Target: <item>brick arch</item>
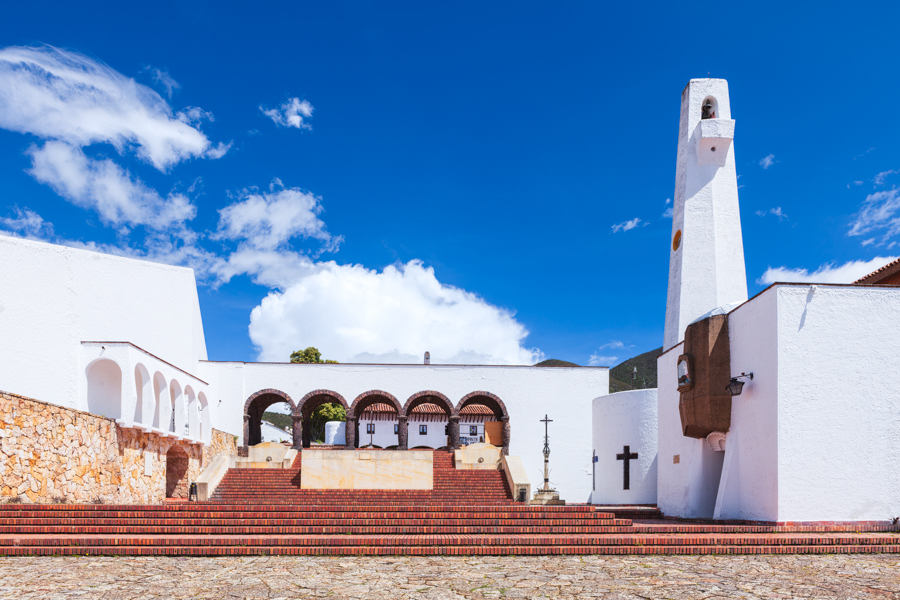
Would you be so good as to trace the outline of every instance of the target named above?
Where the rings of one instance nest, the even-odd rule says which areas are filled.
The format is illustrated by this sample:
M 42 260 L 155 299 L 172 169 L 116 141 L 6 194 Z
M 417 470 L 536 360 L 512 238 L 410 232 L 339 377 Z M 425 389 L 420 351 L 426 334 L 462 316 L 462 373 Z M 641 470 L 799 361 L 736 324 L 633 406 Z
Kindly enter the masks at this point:
M 279 396 L 291 406 L 291 412 L 293 413 L 296 409 L 296 404 L 288 394 L 277 389 L 267 388 L 258 391 L 248 397 L 244 407 L 244 414 L 248 414 L 248 411 L 252 403 L 258 398 L 264 395 L 272 395 Z
M 502 400 L 496 395 L 489 392 L 481 391 L 476 391 L 466 395 L 456 404 L 456 414 L 459 414 L 461 410 L 475 398 L 483 397 L 490 401 L 482 403 L 495 411 L 495 416 L 503 420 L 509 418 L 509 414 Z M 499 410 L 500 414 L 496 414 Z
M 277 389 L 267 388 L 258 391 L 250 395 L 245 403 L 244 410 L 243 442 L 245 446 L 255 445 L 261 441 L 261 418 L 266 408 L 275 403 L 283 401 L 289 404 L 293 415 L 296 410 L 296 404 L 288 394 Z M 295 425 L 293 433 L 293 439 L 294 447 L 298 447 L 299 441 L 299 431 Z M 274 396 L 278 398 L 267 403 L 263 402 L 264 396 Z
M 326 389 L 317 389 L 308 393 L 298 402 L 293 414 L 296 429 L 300 438 L 300 445 L 308 449 L 313 443 L 310 417 L 316 409 L 323 404 L 330 403 L 340 404 L 344 409 L 347 415 L 350 416 L 350 408 L 345 398 L 340 394 L 334 391 Z
M 399 416 L 404 415 L 403 408 L 395 396 L 380 390 L 371 390 L 361 394 L 355 398 L 348 411 L 348 415 L 358 419 L 361 405 L 364 407 L 374 402 L 373 397 L 379 397 L 384 399 L 394 406 Z
M 401 414 L 408 417 L 413 409 L 417 406 L 422 404 L 429 403 L 429 398 L 435 398 L 441 402 L 431 402 L 439 405 L 443 404 L 447 411 L 449 417 L 457 416 L 457 410 L 450 399 L 445 395 L 439 392 L 430 390 L 416 393 L 409 397 L 404 406 Z
M 350 406 L 342 395 L 331 390 L 323 389 L 317 389 L 308 393 L 302 398 L 298 402 L 294 411 L 294 415 L 301 415 L 304 407 L 308 401 L 317 396 L 325 396 L 329 397 L 334 401 L 344 407 L 345 411 L 349 414 Z

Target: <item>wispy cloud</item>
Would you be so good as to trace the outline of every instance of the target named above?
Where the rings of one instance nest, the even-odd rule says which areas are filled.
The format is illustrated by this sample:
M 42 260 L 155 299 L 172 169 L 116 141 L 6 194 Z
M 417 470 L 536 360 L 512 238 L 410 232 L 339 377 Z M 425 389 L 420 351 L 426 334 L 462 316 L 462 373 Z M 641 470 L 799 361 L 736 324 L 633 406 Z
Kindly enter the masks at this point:
M 148 66 L 143 69 L 149 73 L 153 81 L 164 88 L 166 92 L 166 96 L 170 99 L 172 98 L 173 92 L 178 90 L 182 87 L 178 82 L 171 77 L 167 69 L 162 69 Z
M 673 218 L 673 212 L 672 199 L 668 197 L 665 201 L 666 208 L 662 214 L 661 217 L 665 219 L 669 218 Z
M 882 171 L 874 176 L 873 181 L 876 186 L 880 186 L 884 184 L 885 180 L 890 176 L 894 174 L 900 173 L 900 170 L 888 170 L 886 171 Z
M 868 274 L 897 259 L 896 255 L 884 257 L 879 256 L 867 261 L 861 260 L 847 262 L 841 265 L 834 263 L 829 263 L 822 265 L 815 270 L 811 272 L 804 268 L 769 267 L 756 282 L 761 285 L 769 285 L 776 282 L 823 283 L 851 283 Z
M 25 237 L 40 239 L 53 236 L 53 225 L 43 219 L 40 215 L 28 208 L 23 209 L 17 207 L 13 207 L 14 217 L 0 217 L 0 225 L 9 231 L 20 234 Z
M 311 125 L 306 120 L 312 117 L 314 107 L 306 100 L 301 100 L 295 97 L 290 99 L 276 108 L 272 109 L 267 109 L 263 106 L 258 107 L 261 112 L 272 120 L 276 125 L 286 127 L 292 127 L 300 129 L 311 129 Z
M 628 231 L 637 227 L 641 220 L 640 218 L 634 218 L 634 219 L 613 225 L 612 226 L 612 232 L 615 233 L 621 231 Z
M 875 150 L 875 147 L 871 147 L 873 148 L 870 148 L 866 151 L 860 154 L 853 158 L 853 160 L 857 160 L 857 159 L 865 156 L 874 150 Z
M 767 215 L 772 215 L 777 217 L 780 221 L 783 220 L 788 219 L 788 215 L 784 214 L 781 207 L 777 207 L 766 210 L 758 210 L 754 213 L 760 217 L 764 217 Z
M 769 154 L 763 158 L 759 161 L 759 165 L 764 169 L 768 169 L 777 162 L 775 158 L 774 154 Z
M 608 366 L 614 363 L 618 360 L 618 356 L 612 356 L 602 355 L 595 353 L 590 355 L 588 362 L 588 366 Z
M 860 210 L 850 225 L 849 236 L 858 236 L 870 234 L 880 230 L 884 240 L 900 232 L 900 189 L 891 189 L 870 193 L 863 202 Z

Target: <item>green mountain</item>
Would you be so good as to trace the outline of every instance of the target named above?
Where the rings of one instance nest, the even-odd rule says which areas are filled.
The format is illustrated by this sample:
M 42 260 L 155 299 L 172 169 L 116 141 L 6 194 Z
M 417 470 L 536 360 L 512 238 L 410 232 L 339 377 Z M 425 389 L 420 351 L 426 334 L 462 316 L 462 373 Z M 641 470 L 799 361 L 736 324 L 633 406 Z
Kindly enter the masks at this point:
M 609 370 L 609 377 L 610 393 L 635 389 L 657 388 L 657 358 L 663 352 L 661 347 L 632 358 Z M 636 366 L 637 374 L 633 381 L 634 370 Z
M 539 367 L 578 367 L 581 366 L 571 362 L 555 359 L 548 359 L 533 365 Z
M 293 423 L 292 416 L 290 415 L 271 412 L 264 412 L 261 420 L 265 421 L 283 430 L 291 430 Z

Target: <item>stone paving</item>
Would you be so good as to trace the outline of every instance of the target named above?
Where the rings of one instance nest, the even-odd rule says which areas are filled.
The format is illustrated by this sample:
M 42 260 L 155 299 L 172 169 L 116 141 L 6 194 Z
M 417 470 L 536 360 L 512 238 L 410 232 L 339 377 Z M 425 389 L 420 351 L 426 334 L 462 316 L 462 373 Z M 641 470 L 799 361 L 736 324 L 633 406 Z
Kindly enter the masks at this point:
M 0 599 L 135 599 L 139 598 L 256 599 L 328 598 L 333 599 L 403 599 L 612 598 L 616 599 L 775 598 L 900 598 L 900 557 L 895 555 L 737 556 L 507 557 L 469 558 L 451 557 L 414 557 L 392 558 L 363 557 L 133 558 L 0 558 Z

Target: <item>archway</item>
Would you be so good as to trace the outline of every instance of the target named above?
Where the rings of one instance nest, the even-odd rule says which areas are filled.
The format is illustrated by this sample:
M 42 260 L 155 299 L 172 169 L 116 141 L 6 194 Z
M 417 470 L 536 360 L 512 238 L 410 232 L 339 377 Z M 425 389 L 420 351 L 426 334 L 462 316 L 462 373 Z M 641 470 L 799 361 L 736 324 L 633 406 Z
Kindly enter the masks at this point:
M 243 437 L 245 446 L 252 446 L 262 442 L 261 422 L 263 415 L 270 406 L 279 403 L 286 403 L 289 408 L 288 415 L 296 415 L 296 405 L 289 395 L 279 390 L 273 389 L 265 389 L 252 394 L 245 403 L 244 412 L 244 424 Z M 294 448 L 300 448 L 300 433 L 296 417 L 294 419 L 292 437 Z
M 211 442 L 211 417 L 209 403 L 203 391 L 198 394 L 199 410 L 200 415 L 199 422 L 200 429 L 198 440 L 208 443 Z
M 188 456 L 184 449 L 177 445 L 173 445 L 169 449 L 166 455 L 166 498 L 173 498 L 188 499 L 189 495 L 189 485 L 187 475 L 189 463 Z
M 349 418 L 350 408 L 346 400 L 338 393 L 330 390 L 320 389 L 306 394 L 298 403 L 295 413 L 295 419 L 296 427 L 300 427 L 302 447 L 309 448 L 319 432 L 313 430 L 312 416 L 315 411 L 324 404 L 341 405 Z M 324 440 L 324 428 L 322 434 Z M 349 433 L 345 434 L 349 437 Z
M 477 415 L 484 412 L 481 407 L 487 408 L 491 415 L 484 414 L 487 418 L 500 423 L 496 426 L 501 431 L 485 431 L 485 440 L 502 447 L 502 453 L 508 456 L 510 440 L 510 430 L 509 415 L 503 401 L 497 396 L 489 392 L 477 391 L 466 395 L 457 404 L 457 413 L 462 420 L 467 415 Z
M 400 425 L 405 425 L 406 417 L 399 402 L 392 394 L 379 390 L 371 390 L 360 395 L 354 400 L 348 412 L 346 431 L 347 431 L 347 448 L 355 448 L 366 443 L 360 443 L 360 429 L 359 424 L 360 418 L 367 409 L 374 405 L 380 405 L 380 413 L 386 413 L 394 412 L 398 421 L 398 433 L 388 432 L 383 436 L 378 436 L 383 439 L 387 438 L 394 443 L 385 443 L 384 446 L 397 446 L 404 449 L 405 445 L 400 446 L 399 431 Z M 375 438 L 373 433 L 366 439 Z
M 135 389 L 135 406 L 133 422 L 148 426 L 152 424 L 154 409 L 154 400 L 151 390 L 151 381 L 149 373 L 143 364 L 137 364 L 134 371 Z
M 400 447 L 428 447 L 436 449 L 444 448 L 453 449 L 457 448 L 459 444 L 459 418 L 453 405 L 449 398 L 440 392 L 432 391 L 424 391 L 413 395 L 406 402 L 403 408 L 403 415 L 407 418 L 401 421 L 400 434 Z
M 170 406 L 171 410 L 170 417 L 169 431 L 177 436 L 182 436 L 186 435 L 185 428 L 185 416 L 184 399 L 181 386 L 174 378 L 170 383 L 169 390 Z
M 88 412 L 111 419 L 119 419 L 122 415 L 122 371 L 117 363 L 109 359 L 100 359 L 91 364 L 87 370 L 87 392 Z
M 169 389 L 164 377 L 160 372 L 156 372 L 153 377 L 153 392 L 155 404 L 155 408 L 152 427 L 163 431 L 170 419 L 171 405 L 169 398 Z

